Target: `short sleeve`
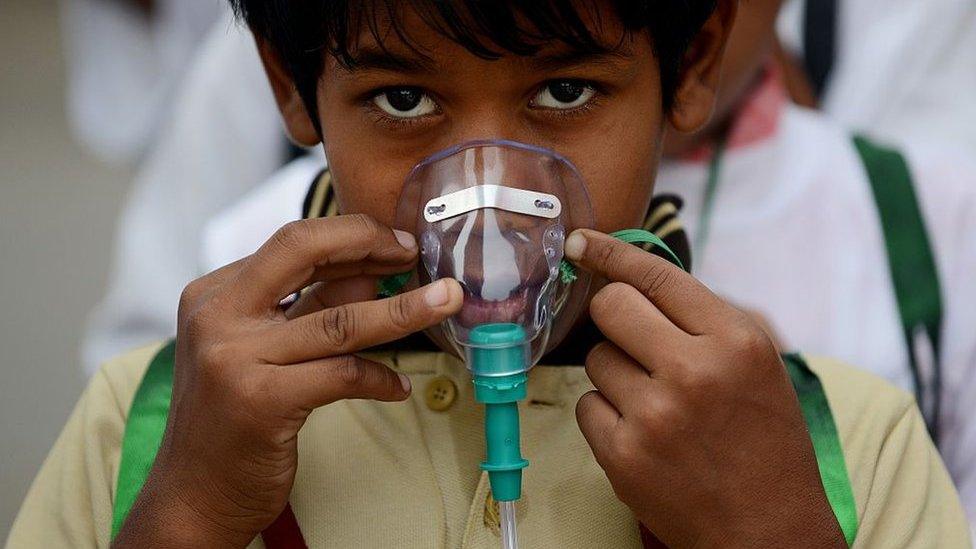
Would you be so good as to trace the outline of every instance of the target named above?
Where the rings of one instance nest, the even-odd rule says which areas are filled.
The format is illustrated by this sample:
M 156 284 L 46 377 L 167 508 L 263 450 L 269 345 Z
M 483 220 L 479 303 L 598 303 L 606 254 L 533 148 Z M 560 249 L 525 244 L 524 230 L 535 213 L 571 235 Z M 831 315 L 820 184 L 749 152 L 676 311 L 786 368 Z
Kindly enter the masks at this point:
M 129 354 L 106 364 L 91 380 L 33 482 L 13 525 L 8 542 L 9 548 L 61 547 L 88 548 L 109 546 L 112 515 L 112 506 L 126 416 L 139 381 L 160 346 L 154 345 Z
M 951 480 L 927 432 L 925 424 L 916 405 L 907 406 L 885 439 L 878 453 L 855 547 L 970 547 L 968 523 Z
M 923 418 L 912 396 L 874 375 L 831 360 L 812 358 L 807 362 L 821 380 L 838 430 L 853 491 L 859 522 L 855 547 L 875 548 L 969 547 L 969 528 L 959 497 L 940 456 L 929 436 Z

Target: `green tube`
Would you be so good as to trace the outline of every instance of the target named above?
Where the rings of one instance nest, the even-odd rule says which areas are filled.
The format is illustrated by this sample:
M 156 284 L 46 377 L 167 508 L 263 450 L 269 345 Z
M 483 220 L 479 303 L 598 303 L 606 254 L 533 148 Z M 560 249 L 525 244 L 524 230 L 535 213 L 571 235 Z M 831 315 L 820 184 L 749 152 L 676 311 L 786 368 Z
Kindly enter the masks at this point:
M 486 405 L 485 418 L 486 459 L 480 467 L 488 472 L 493 496 L 498 502 L 513 501 L 520 499 L 522 472 L 529 462 L 521 457 L 519 415 L 517 402 L 526 397 L 526 384 L 527 344 L 524 330 L 516 324 L 487 324 L 476 327 L 470 334 L 473 347 L 469 352 L 469 363 L 473 372 L 476 399 Z

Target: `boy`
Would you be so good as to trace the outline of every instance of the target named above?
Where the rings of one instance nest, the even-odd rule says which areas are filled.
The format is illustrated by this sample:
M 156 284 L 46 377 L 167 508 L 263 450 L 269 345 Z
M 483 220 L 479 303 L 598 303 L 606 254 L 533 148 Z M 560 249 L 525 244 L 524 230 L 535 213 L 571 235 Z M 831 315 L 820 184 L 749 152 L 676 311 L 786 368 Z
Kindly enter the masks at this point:
M 711 289 L 734 303 L 760 313 L 783 347 L 836 358 L 882 377 L 917 396 L 971 520 L 976 522 L 976 423 L 972 395 L 976 393 L 976 311 L 970 306 L 976 299 L 972 276 L 976 269 L 976 163 L 934 139 L 918 140 L 901 155 L 884 152 L 882 168 L 906 160 L 909 200 L 922 224 L 921 247 L 913 241 L 906 247 L 908 258 L 888 252 L 900 239 L 881 220 L 888 209 L 879 200 L 905 205 L 898 192 L 897 169 L 876 180 L 852 135 L 823 115 L 795 107 L 786 100 L 778 68 L 769 63 L 774 43 L 773 25 L 781 4 L 776 0 L 753 0 L 740 6 L 723 65 L 723 79 L 715 115 L 705 129 L 693 135 L 670 135 L 665 145 L 665 159 L 657 178 L 656 191 L 683 197 L 682 219 L 696 244 L 693 273 Z M 210 223 L 205 233 L 205 265 L 211 270 L 250 254 L 279 227 L 290 220 L 322 164 L 311 158 L 293 164 Z M 914 329 L 910 346 L 904 328 L 914 323 L 901 309 L 911 296 L 936 296 L 938 301 L 936 338 Z M 923 278 L 915 258 L 924 257 L 925 247 L 931 248 L 935 277 Z M 912 208 L 895 216 L 897 227 L 910 227 Z M 907 293 L 896 286 L 905 272 L 913 277 Z
M 573 160 L 590 186 L 599 231 L 639 226 L 648 206 L 665 121 L 684 132 L 701 128 L 712 110 L 722 50 L 736 11 L 733 1 L 624 4 L 410 2 L 411 6 L 268 1 L 238 3 L 255 34 L 291 136 L 305 146 L 324 141 L 340 211 L 361 214 L 291 223 L 251 256 L 190 284 L 182 298 L 177 343 L 155 359 L 175 363 L 167 430 L 147 482 L 114 539 L 117 546 L 245 546 L 261 535 L 265 545 L 279 544 L 283 536 L 315 546 L 494 546 L 485 481 L 471 466 L 482 454 L 478 415 L 462 365 L 443 354 L 408 350 L 351 355 L 434 325 L 460 310 L 461 290 L 449 279 L 382 301 L 367 301 L 375 277 L 400 272 L 417 261 L 414 237 L 389 229 L 402 180 L 416 161 L 448 145 L 480 137 L 503 137 L 546 145 Z M 586 368 L 540 366 L 533 370 L 523 433 L 535 470 L 527 474 L 520 535 L 527 546 L 639 547 L 638 522 L 667 546 L 843 546 L 851 524 L 840 524 L 825 489 L 797 397 L 780 359 L 760 328 L 670 263 L 594 231 L 579 231 L 566 242 L 567 257 L 609 281 L 591 299 L 589 314 L 606 339 L 586 356 Z M 815 363 L 845 449 L 839 467 L 850 471 L 859 544 L 966 544 L 966 526 L 956 496 L 909 397 L 864 374 L 830 363 Z M 96 378 L 37 480 L 11 535 L 13 544 L 108 545 L 111 500 L 125 415 L 153 347 L 108 366 Z M 453 388 L 456 398 L 439 411 L 410 390 L 422 382 Z M 320 281 L 286 312 L 278 307 L 282 297 Z M 411 405 L 377 404 L 411 397 Z

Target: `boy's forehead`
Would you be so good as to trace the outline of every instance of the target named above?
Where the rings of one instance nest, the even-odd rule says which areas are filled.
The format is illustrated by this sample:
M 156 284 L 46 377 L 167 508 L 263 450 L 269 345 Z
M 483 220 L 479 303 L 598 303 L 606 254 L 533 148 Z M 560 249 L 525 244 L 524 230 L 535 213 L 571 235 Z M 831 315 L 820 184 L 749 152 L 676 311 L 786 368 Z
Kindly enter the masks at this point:
M 516 28 L 507 31 L 521 34 L 528 47 L 515 51 L 490 32 L 466 32 L 460 35 L 453 29 L 403 3 L 397 13 L 379 13 L 359 18 L 359 29 L 350 29 L 351 40 L 343 49 L 349 53 L 349 63 L 339 62 L 339 67 L 351 72 L 374 69 L 402 72 L 438 72 L 444 65 L 467 61 L 489 61 L 507 57 L 519 57 L 529 65 L 539 68 L 549 68 L 572 63 L 623 60 L 634 55 L 634 40 L 639 36 L 627 30 L 607 2 L 592 2 L 575 12 L 588 33 L 589 45 L 585 39 L 573 44 L 565 40 L 540 39 L 547 34 L 534 27 L 524 16 L 517 16 Z

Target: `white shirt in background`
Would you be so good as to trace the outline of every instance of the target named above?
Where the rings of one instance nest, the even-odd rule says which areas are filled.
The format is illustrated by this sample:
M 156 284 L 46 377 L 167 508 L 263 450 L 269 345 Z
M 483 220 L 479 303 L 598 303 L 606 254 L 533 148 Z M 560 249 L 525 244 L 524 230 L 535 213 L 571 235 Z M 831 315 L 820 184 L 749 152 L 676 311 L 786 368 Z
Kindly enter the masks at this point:
M 222 11 L 228 11 L 226 0 L 156 0 L 151 17 L 124 0 L 62 0 L 62 23 L 69 76 L 68 83 L 68 113 L 74 133 L 87 147 L 104 159 L 118 163 L 138 161 L 151 145 L 169 110 L 174 93 L 197 48 Z
M 139 172 L 121 217 L 117 231 L 112 272 L 107 294 L 92 313 L 83 345 L 83 362 L 89 375 L 107 359 L 138 346 L 174 335 L 179 296 L 187 283 L 207 272 L 199 263 L 203 226 L 211 217 L 270 176 L 285 161 L 287 141 L 275 103 L 250 33 L 234 25 L 228 16 L 214 27 L 180 90 L 172 116 Z
M 821 109 L 846 128 L 898 145 L 929 138 L 957 143 L 976 152 L 976 27 L 976 3 L 972 0 L 839 0 L 836 56 Z M 787 49 L 802 58 L 802 26 L 803 2 L 816 0 L 792 0 L 783 8 L 778 27 L 779 33 Z
M 716 292 L 738 305 L 763 313 L 789 349 L 834 357 L 879 375 L 912 392 L 914 387 L 879 217 L 866 172 L 847 131 L 818 113 L 787 105 L 774 138 L 727 153 L 721 169 L 705 246 L 694 260 L 696 276 Z M 925 141 L 902 149 L 909 163 L 940 277 L 944 312 L 941 357 L 943 373 L 940 448 L 972 521 L 976 521 L 976 305 L 976 162 L 962 150 Z M 700 162 L 670 162 L 661 166 L 656 191 L 678 194 L 686 200 L 681 216 L 694 242 L 702 210 L 708 167 Z

